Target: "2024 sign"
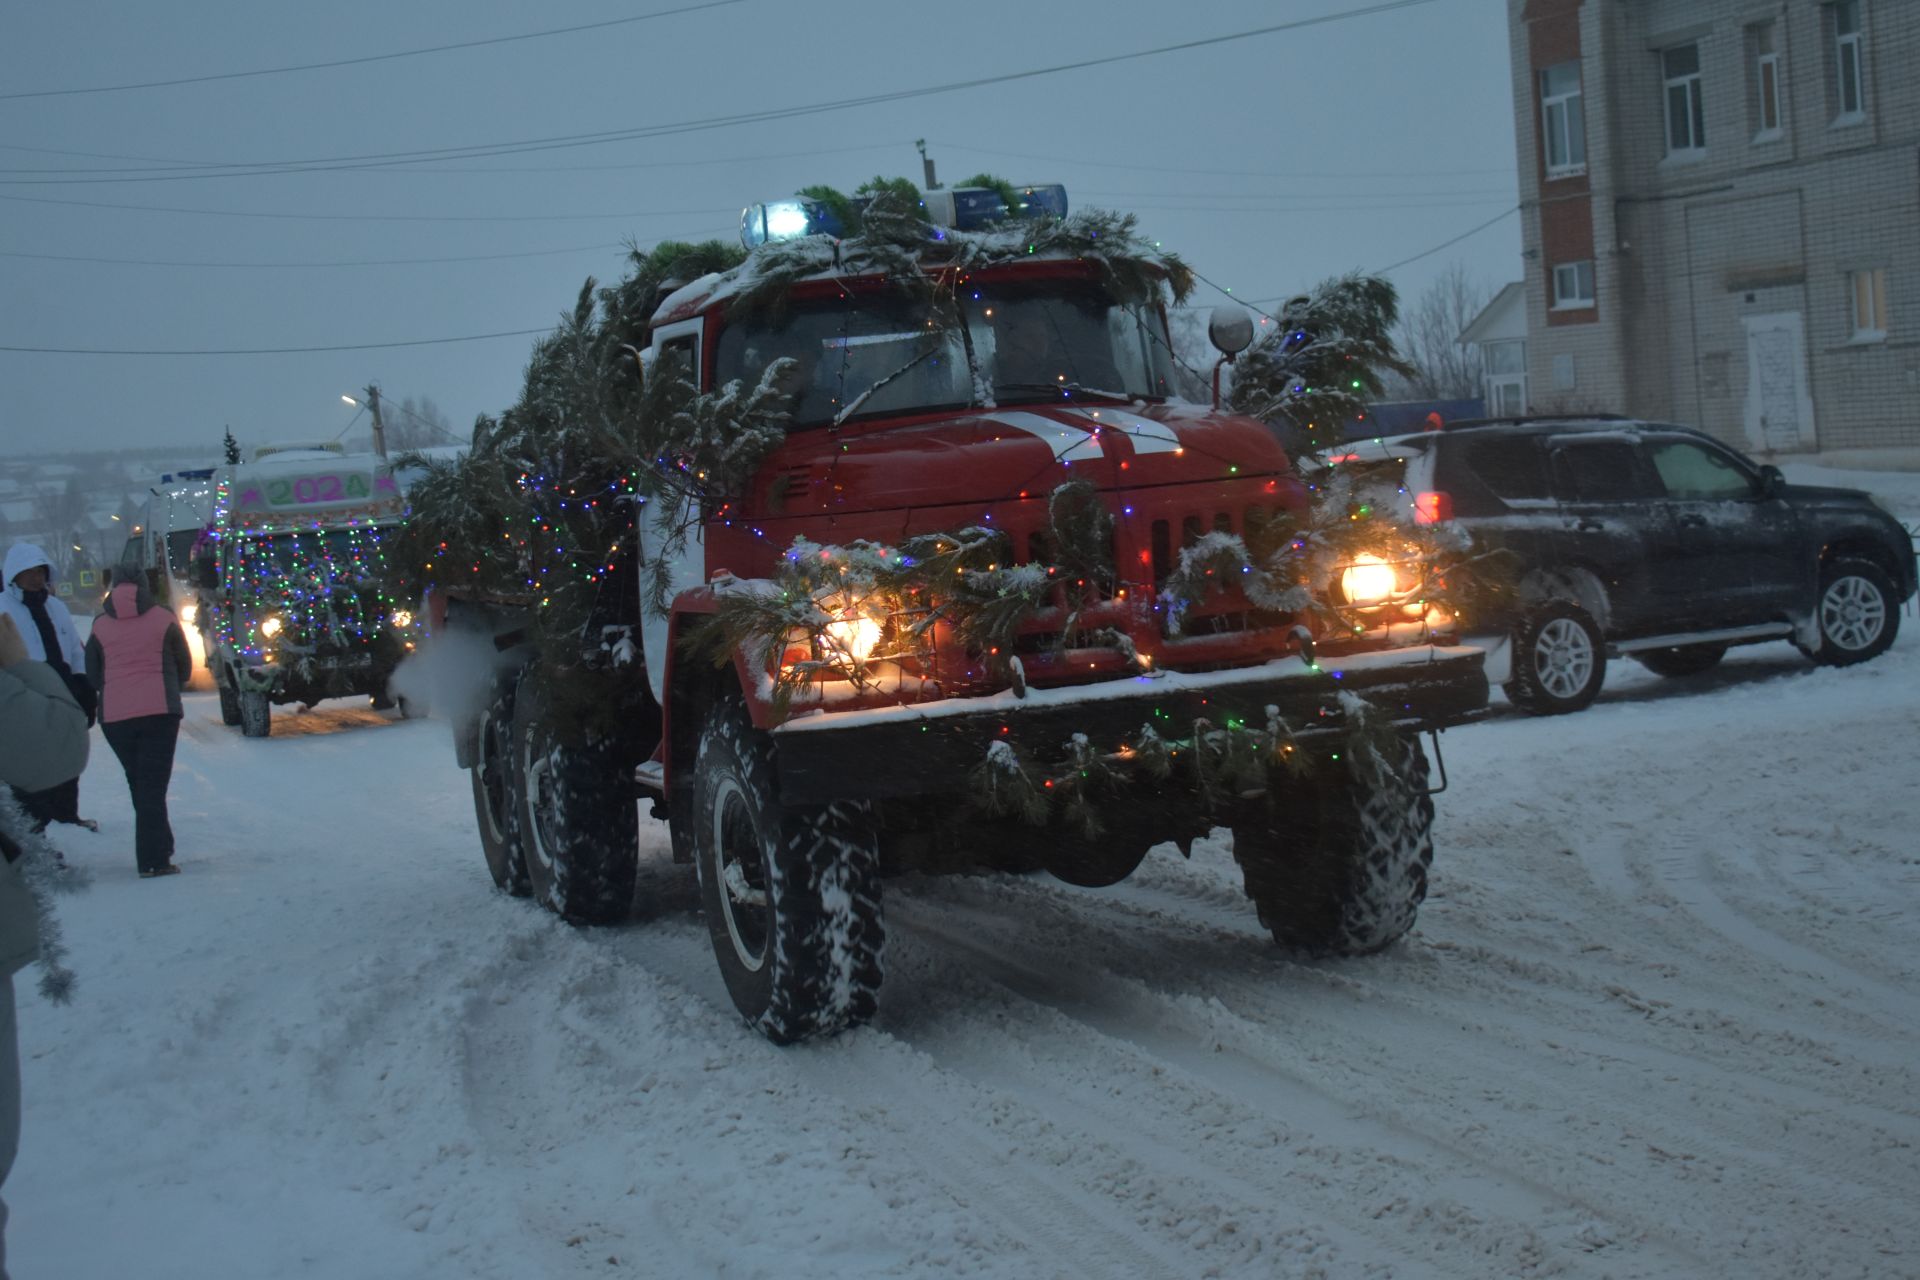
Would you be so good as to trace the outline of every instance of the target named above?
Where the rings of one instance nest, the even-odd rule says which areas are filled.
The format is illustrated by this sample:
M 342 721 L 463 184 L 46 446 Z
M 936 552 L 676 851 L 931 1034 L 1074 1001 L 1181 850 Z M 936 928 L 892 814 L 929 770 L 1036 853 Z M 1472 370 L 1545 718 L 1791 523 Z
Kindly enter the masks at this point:
M 278 507 L 316 504 L 368 499 L 372 495 L 365 475 L 351 474 L 344 477 L 337 474 L 324 474 L 271 480 L 266 483 L 266 494 L 269 504 Z

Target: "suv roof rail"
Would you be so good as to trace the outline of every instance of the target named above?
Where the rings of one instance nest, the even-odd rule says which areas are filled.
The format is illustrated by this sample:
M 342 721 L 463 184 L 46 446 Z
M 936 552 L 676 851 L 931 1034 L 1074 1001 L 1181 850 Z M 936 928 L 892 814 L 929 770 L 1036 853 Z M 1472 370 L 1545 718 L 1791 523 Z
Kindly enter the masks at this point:
M 1566 414 L 1533 414 L 1463 419 L 1446 422 L 1443 429 L 1448 430 L 1494 426 L 1508 426 L 1565 422 L 1637 422 L 1642 420 L 1623 414 L 1594 412 Z

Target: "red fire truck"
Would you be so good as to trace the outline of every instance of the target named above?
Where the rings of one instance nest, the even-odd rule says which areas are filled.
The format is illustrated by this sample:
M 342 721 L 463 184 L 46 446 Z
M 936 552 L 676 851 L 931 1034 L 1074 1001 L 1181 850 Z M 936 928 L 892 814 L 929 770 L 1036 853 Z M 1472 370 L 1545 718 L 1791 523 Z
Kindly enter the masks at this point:
M 1484 715 L 1488 693 L 1480 650 L 1457 646 L 1381 561 L 1346 566 L 1327 587 L 1341 606 L 1337 622 L 1230 584 L 1179 605 L 1167 593 L 1194 547 L 1307 511 L 1312 496 L 1267 425 L 1180 397 L 1164 307 L 1116 298 L 1094 261 L 1039 253 L 961 269 L 944 257 L 923 267 L 952 310 L 940 330 L 887 278 L 828 267 L 793 278 L 776 308 L 732 306 L 742 289 L 765 285 L 757 261 L 679 287 L 654 312 L 646 368 L 682 360 L 705 390 L 756 379 L 781 359 L 792 399 L 785 437 L 739 496 L 694 512 L 654 510 L 641 520 L 641 566 L 669 557 L 667 607 L 626 617 L 646 674 L 648 726 L 623 748 L 563 743 L 544 729 L 524 604 L 441 598 L 440 630 L 488 636 L 503 656 L 489 699 L 455 727 L 460 763 L 471 770 L 482 843 L 496 881 L 580 922 L 618 919 L 632 907 L 638 798 L 669 825 L 675 858 L 696 865 L 715 954 L 740 1013 L 780 1043 L 846 1028 L 872 1015 L 882 974 L 881 882 L 898 871 L 1046 870 L 1076 885 L 1109 885 L 1129 875 L 1152 850 L 1226 827 L 1259 918 L 1283 946 L 1318 955 L 1366 954 L 1403 936 L 1425 891 L 1435 784 L 1420 736 Z M 1064 486 L 1096 496 L 1105 567 L 1064 582 L 1021 620 L 1009 653 L 980 651 L 949 627 L 848 595 L 816 601 L 836 618 L 824 632 L 784 645 L 739 644 L 722 664 L 690 655 L 688 640 L 740 593 L 769 592 L 798 556 L 899 556 L 950 530 L 997 538 L 1011 569 L 1035 582 L 1060 575 L 1054 507 Z M 753 214 L 761 235 L 808 230 L 805 205 Z M 1229 353 L 1248 343 L 1246 313 L 1228 308 L 1214 332 Z M 826 644 L 838 654 L 799 685 L 781 678 Z M 1047 808 L 1055 791 L 1078 790 L 1077 822 Z

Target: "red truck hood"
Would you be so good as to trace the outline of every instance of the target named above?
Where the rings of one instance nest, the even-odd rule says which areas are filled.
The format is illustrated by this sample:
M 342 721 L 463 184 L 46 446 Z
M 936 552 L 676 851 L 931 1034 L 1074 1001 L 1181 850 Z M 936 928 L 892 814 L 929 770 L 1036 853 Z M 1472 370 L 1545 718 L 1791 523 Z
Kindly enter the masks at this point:
M 1285 473 L 1289 462 L 1270 429 L 1254 420 L 1186 405 L 1025 405 L 980 409 L 903 424 L 794 433 L 766 465 L 755 503 L 762 512 L 795 515 L 826 511 L 844 514 L 999 502 L 1041 496 L 1068 480 L 1085 479 L 1104 489 L 1134 489 Z

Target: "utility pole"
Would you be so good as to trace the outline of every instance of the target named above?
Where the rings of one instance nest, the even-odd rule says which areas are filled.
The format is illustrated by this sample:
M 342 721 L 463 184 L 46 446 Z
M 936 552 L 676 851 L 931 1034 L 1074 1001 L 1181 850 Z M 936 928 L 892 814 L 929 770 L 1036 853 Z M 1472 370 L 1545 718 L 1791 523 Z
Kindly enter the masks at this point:
M 915 144 L 922 159 L 925 183 L 925 189 L 930 191 L 940 189 L 940 184 L 937 180 L 934 161 L 928 156 L 924 139 L 917 139 Z
M 380 402 L 380 391 L 377 384 L 370 384 L 365 390 L 371 421 L 372 445 L 374 453 L 383 460 L 388 458 Z

